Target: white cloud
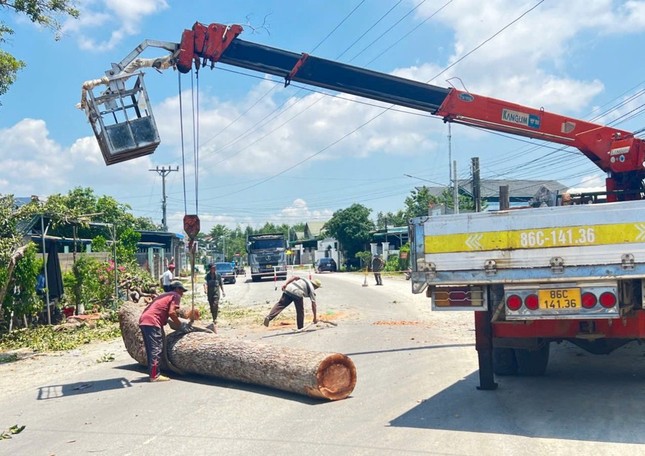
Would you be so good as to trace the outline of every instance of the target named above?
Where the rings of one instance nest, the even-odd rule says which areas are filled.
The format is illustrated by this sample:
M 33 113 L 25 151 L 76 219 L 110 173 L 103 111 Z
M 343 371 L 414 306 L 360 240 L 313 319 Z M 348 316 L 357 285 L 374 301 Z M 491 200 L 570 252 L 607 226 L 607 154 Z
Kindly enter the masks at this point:
M 459 77 L 467 89 L 477 94 L 501 98 L 532 106 L 543 107 L 550 111 L 579 111 L 604 89 L 602 82 L 595 80 L 583 80 L 565 76 L 563 72 L 553 73 L 553 67 L 565 67 L 568 62 L 576 60 L 580 40 L 573 40 L 583 33 L 618 34 L 641 33 L 645 28 L 645 3 L 634 1 L 619 4 L 610 0 L 573 0 L 565 2 L 544 2 L 497 35 L 496 34 L 536 4 L 511 0 L 492 0 L 484 2 L 454 2 L 436 17 L 453 31 L 455 38 L 453 52 L 449 60 L 440 65 L 455 64 L 431 83 L 443 86 L 443 81 L 453 77 Z M 439 72 L 436 64 L 407 70 L 411 76 L 424 81 L 434 78 Z M 423 19 L 433 13 L 437 7 L 429 2 L 418 9 L 418 19 Z
M 594 175 L 590 175 L 582 178 L 579 185 L 568 189 L 568 192 L 573 194 L 577 193 L 594 192 L 601 192 L 605 190 L 605 181 L 602 176 Z
M 167 0 L 89 0 L 79 5 L 80 15 L 78 20 L 68 19 L 63 26 L 63 33 L 76 33 L 80 49 L 96 52 L 104 51 L 113 49 L 123 41 L 126 37 L 138 34 L 140 30 L 140 25 L 147 17 L 168 8 Z M 111 30 L 107 36 L 101 39 L 96 38 L 100 26 Z
M 249 95 L 242 102 L 234 103 L 224 102 L 204 94 L 200 95 L 200 166 L 205 176 L 235 172 L 255 174 L 259 176 L 274 175 L 302 161 L 310 162 L 301 169 L 306 169 L 321 160 L 336 160 L 346 156 L 367 157 L 374 153 L 398 155 L 422 154 L 436 149 L 435 135 L 441 128 L 441 122 L 429 122 L 427 118 L 403 113 L 396 108 L 381 115 L 384 109 L 353 101 L 365 101 L 357 97 L 346 95 L 341 98 L 328 97 L 317 93 L 300 98 L 288 98 L 281 108 L 279 99 L 285 95 L 278 88 L 246 114 L 249 104 L 258 100 Z M 181 157 L 181 146 L 178 97 L 172 97 L 155 106 L 155 114 L 165 145 L 177 158 Z M 184 117 L 184 149 L 191 154 L 193 148 L 190 119 Z M 263 82 L 251 89 L 252 93 L 266 93 L 266 88 L 276 83 Z M 338 145 L 333 142 L 346 135 Z M 369 128 L 360 128 L 367 123 Z M 185 93 L 184 99 L 191 99 Z
M 311 210 L 305 200 L 301 198 L 296 198 L 290 205 L 272 214 L 264 214 L 260 217 L 248 216 L 235 216 L 224 214 L 217 215 L 210 213 L 200 213 L 200 232 L 207 233 L 216 225 L 220 224 L 225 226 L 230 229 L 234 229 L 239 226 L 243 228 L 249 226 L 255 228 L 259 228 L 268 222 L 276 225 L 280 225 L 284 224 L 291 225 L 305 221 L 327 221 L 332 217 L 333 213 L 332 209 L 315 210 Z M 169 231 L 174 232 L 183 232 L 183 221 L 184 213 L 179 212 L 175 212 L 167 215 Z
M 0 194 L 29 195 L 47 195 L 55 193 L 66 193 L 74 187 L 93 187 L 97 194 L 137 194 L 139 188 L 147 186 L 154 178 L 146 171 L 151 166 L 149 156 L 122 164 L 106 167 L 94 138 L 86 137 L 76 140 L 71 147 L 65 148 L 51 138 L 46 124 L 43 120 L 25 119 L 9 128 L 0 130 L 0 154 L 3 158 L 3 165 L 0 169 Z
M 332 210 L 315 211 L 310 210 L 305 200 L 301 198 L 297 198 L 292 202 L 291 206 L 282 209 L 280 213 L 273 218 L 275 224 L 281 224 L 285 223 L 291 225 L 303 221 L 326 221 L 330 219 L 333 214 Z

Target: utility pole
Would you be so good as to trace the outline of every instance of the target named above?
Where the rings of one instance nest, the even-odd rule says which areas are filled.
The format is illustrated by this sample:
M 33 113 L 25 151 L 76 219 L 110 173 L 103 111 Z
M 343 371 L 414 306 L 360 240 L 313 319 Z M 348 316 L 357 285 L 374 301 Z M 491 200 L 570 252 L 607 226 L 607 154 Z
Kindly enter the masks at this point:
M 449 181 L 447 182 L 451 182 L 453 177 L 452 168 L 452 159 L 451 138 L 451 123 L 448 123 L 448 137 L 447 135 L 448 141 L 448 151 L 449 171 Z
M 481 191 L 480 174 L 479 157 L 472 157 L 472 168 L 473 190 L 474 208 L 475 212 L 481 212 Z
M 454 185 L 453 190 L 453 214 L 459 214 L 459 187 L 457 177 L 457 164 L 456 159 L 453 164 L 453 177 L 454 175 L 453 181 Z
M 162 227 L 163 231 L 168 231 L 167 225 L 166 210 L 166 206 L 167 200 L 166 196 L 165 181 L 166 176 L 171 172 L 178 171 L 179 167 L 177 166 L 173 169 L 169 166 L 166 168 L 165 166 L 159 167 L 158 165 L 155 169 L 151 169 L 148 171 L 154 171 L 161 175 L 162 179 Z

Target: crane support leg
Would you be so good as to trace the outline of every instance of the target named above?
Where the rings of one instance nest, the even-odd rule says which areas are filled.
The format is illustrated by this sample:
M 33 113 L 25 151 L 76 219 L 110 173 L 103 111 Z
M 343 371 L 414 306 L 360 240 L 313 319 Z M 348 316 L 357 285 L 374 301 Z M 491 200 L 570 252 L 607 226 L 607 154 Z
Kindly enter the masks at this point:
M 478 387 L 479 390 L 495 390 L 498 385 L 494 382 L 493 359 L 492 330 L 491 316 L 489 311 L 474 311 L 475 320 L 476 349 L 478 353 L 479 371 L 479 376 L 480 384 Z

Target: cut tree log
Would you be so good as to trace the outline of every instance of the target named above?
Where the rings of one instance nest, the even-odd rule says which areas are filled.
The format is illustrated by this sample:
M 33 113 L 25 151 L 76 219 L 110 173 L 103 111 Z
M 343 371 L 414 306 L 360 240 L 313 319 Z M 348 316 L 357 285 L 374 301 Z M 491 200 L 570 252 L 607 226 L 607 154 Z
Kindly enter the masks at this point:
M 160 367 L 180 373 L 190 373 L 270 387 L 311 397 L 332 400 L 339 400 L 348 397 L 354 389 L 357 377 L 355 365 L 348 356 L 338 353 L 324 353 L 288 347 L 273 346 L 265 343 L 224 337 L 217 334 L 199 331 L 183 334 L 174 331 L 166 337 L 164 364 Z M 145 305 L 126 301 L 120 308 L 119 317 L 121 332 L 128 354 L 144 367 L 147 363 L 144 342 L 137 323 Z

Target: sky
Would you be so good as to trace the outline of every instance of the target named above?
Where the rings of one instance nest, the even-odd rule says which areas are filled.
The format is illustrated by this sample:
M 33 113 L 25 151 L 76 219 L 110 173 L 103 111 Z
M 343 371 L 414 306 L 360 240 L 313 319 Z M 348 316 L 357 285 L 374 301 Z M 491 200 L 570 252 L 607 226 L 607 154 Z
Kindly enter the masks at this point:
M 403 210 L 405 200 L 417 186 L 449 186 L 453 162 L 459 179 L 470 179 L 472 157 L 479 157 L 482 179 L 557 180 L 570 189 L 603 185 L 605 175 L 577 150 L 533 140 L 446 123 L 427 112 L 395 107 L 354 96 L 335 93 L 295 83 L 285 88 L 282 79 L 222 64 L 178 79 L 177 72 L 146 70 L 145 83 L 162 142 L 154 154 L 106 167 L 89 123 L 78 107 L 83 82 L 102 77 L 112 62 L 120 61 L 145 39 L 180 42 L 182 31 L 197 22 L 243 25 L 240 39 L 293 52 L 306 52 L 319 57 L 440 86 L 455 88 L 637 132 L 645 126 L 645 59 L 645 1 L 556 0 L 333 0 L 240 0 L 233 2 L 162 0 L 78 0 L 79 20 L 62 19 L 61 39 L 57 41 L 51 31 L 37 27 L 27 19 L 0 8 L 0 19 L 16 30 L 0 47 L 28 64 L 9 91 L 0 98 L 0 193 L 18 196 L 64 194 L 76 187 L 91 187 L 97 196 L 108 195 L 131 206 L 133 213 L 162 223 L 162 178 L 155 168 L 180 166 L 165 177 L 169 231 L 181 233 L 184 214 L 198 214 L 202 233 L 221 223 L 229 228 L 328 220 L 334 212 L 360 202 L 373 213 Z M 166 51 L 148 48 L 142 57 L 164 57 Z

